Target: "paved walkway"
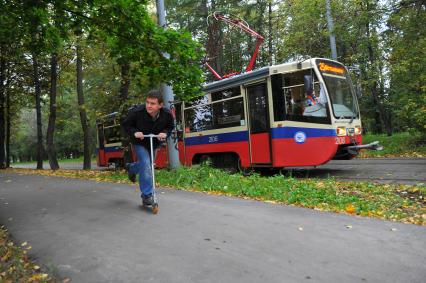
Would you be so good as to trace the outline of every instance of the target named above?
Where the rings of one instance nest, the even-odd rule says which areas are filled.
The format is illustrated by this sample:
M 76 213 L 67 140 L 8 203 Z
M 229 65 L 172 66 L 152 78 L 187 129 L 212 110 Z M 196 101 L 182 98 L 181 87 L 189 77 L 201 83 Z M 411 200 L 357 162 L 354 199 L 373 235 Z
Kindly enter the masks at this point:
M 27 241 L 32 246 L 31 255 L 43 266 L 60 278 L 71 278 L 73 282 L 288 282 L 423 282 L 426 277 L 426 227 L 317 211 L 289 206 L 275 205 L 260 202 L 174 190 L 159 190 L 160 211 L 158 215 L 153 215 L 139 207 L 139 195 L 134 186 L 32 175 L 7 174 L 0 172 L 0 223 L 6 225 L 17 243 Z

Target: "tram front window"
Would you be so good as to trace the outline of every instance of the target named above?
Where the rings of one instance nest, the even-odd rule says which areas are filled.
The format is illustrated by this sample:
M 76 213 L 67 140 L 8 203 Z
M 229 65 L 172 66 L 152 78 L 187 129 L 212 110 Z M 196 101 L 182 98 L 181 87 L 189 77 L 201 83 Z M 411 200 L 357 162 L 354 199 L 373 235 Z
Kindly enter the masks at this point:
M 358 118 L 358 111 L 357 106 L 355 102 L 354 96 L 351 90 L 350 84 L 346 78 L 340 78 L 324 75 L 324 80 L 327 86 L 328 91 L 332 105 L 335 118 Z
M 347 72 L 343 66 L 334 62 L 326 61 L 322 60 L 318 60 L 317 63 L 319 69 L 323 76 L 328 92 L 332 105 L 334 116 L 339 119 L 347 118 L 348 119 L 354 118 L 358 118 L 359 110 L 357 104 L 355 100 L 355 96 L 351 86 L 351 82 Z
M 284 74 L 279 74 L 271 76 L 272 91 L 274 114 L 274 121 L 281 121 L 286 120 L 313 123 L 330 124 L 330 115 L 328 109 L 328 100 L 323 85 L 321 85 L 313 70 L 314 69 L 307 69 Z M 305 84 L 305 79 L 311 80 L 313 87 L 311 90 L 307 90 Z

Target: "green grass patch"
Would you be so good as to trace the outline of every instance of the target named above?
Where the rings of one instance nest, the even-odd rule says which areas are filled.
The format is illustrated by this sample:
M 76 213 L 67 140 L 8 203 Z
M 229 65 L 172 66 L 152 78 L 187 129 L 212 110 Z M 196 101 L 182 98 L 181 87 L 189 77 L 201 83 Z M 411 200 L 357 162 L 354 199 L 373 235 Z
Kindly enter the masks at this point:
M 64 163 L 72 163 L 76 162 L 79 163 L 83 163 L 84 159 L 84 157 L 77 157 L 79 158 L 63 159 L 58 159 L 59 164 Z M 27 161 L 25 162 L 19 162 L 11 163 L 11 166 L 16 165 L 22 165 L 35 164 L 38 162 L 36 161 Z M 97 161 L 96 158 L 95 158 L 91 160 L 92 164 L 96 164 Z M 48 165 L 49 163 L 49 161 L 47 160 L 43 160 L 43 163 Z
M 363 136 L 363 143 L 366 144 L 378 140 L 384 148 L 382 151 L 365 150 L 361 152 L 361 157 L 414 157 L 418 158 L 422 157 L 426 157 L 426 137 L 418 133 L 406 133 L 396 133 L 391 136 L 383 135 L 367 135 Z
M 239 174 L 232 174 L 206 166 L 194 166 L 192 167 L 181 167 L 176 170 L 156 170 L 156 176 L 157 186 L 233 196 L 282 204 L 286 204 L 327 211 L 340 212 L 363 216 L 367 216 L 416 224 L 425 225 L 426 215 L 426 208 L 425 204 L 426 186 L 415 186 L 380 184 L 338 181 L 334 179 L 298 179 L 279 175 L 266 177 L 255 174 L 246 177 Z M 36 173 L 45 175 L 89 179 L 104 182 L 129 183 L 126 172 L 120 171 L 95 171 L 73 170 L 60 170 L 56 171 L 46 170 L 14 169 L 10 171 L 32 174 Z

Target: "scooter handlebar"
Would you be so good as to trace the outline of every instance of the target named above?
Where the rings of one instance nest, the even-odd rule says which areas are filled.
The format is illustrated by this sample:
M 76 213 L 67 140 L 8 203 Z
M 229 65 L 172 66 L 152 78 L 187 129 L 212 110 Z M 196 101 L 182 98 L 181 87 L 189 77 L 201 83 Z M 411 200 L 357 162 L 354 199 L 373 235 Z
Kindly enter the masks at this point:
M 145 135 L 144 133 L 144 137 L 151 138 L 158 138 L 159 136 L 160 135 L 149 134 Z

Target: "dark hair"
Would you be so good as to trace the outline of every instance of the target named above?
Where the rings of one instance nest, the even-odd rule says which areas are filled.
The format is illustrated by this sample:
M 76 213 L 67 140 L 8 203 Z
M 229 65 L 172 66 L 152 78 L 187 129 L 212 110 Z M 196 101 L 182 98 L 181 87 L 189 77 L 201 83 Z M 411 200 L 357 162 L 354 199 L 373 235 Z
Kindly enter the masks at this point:
M 163 103 L 163 98 L 161 93 L 159 92 L 161 91 L 156 90 L 152 90 L 148 92 L 147 97 L 148 98 L 157 99 L 159 104 Z

